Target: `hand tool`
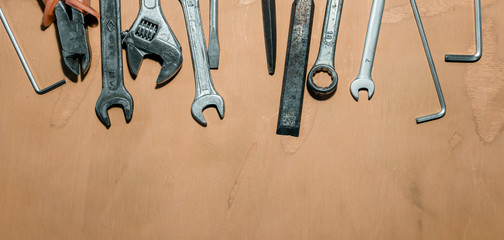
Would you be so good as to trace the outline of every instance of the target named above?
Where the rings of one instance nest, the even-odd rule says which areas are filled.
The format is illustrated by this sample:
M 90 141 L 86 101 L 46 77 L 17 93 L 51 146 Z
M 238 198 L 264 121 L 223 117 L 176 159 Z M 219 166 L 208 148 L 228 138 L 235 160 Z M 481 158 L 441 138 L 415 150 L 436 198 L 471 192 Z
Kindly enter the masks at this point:
M 334 68 L 335 63 L 334 62 L 336 47 L 341 15 L 343 4 L 343 0 L 328 0 L 327 3 L 326 9 L 319 53 L 315 64 L 309 73 L 307 79 L 308 89 L 316 99 L 326 99 L 333 95 L 337 88 L 338 76 Z M 321 87 L 316 84 L 313 79 L 314 75 L 322 71 L 327 73 L 330 75 L 332 83 L 326 87 Z
M 482 29 L 481 4 L 481 0 L 475 0 L 474 6 L 475 8 L 475 16 L 476 38 L 476 53 L 472 55 L 446 55 L 445 57 L 445 61 L 448 62 L 477 62 L 482 56 L 483 47 L 482 38 Z
M 357 102 L 359 98 L 359 91 L 364 90 L 368 91 L 368 99 L 370 100 L 373 95 L 375 90 L 375 86 L 371 76 L 379 33 L 380 31 L 381 24 L 385 1 L 386 0 L 374 0 L 373 3 L 369 21 L 367 33 L 363 55 L 361 63 L 360 71 L 358 76 L 352 83 L 350 89 L 352 96 Z
M 273 75 L 275 71 L 276 61 L 276 51 L 277 51 L 276 47 L 277 43 L 276 20 L 276 7 L 275 0 L 262 0 L 263 23 L 264 31 L 265 42 L 268 71 L 270 75 Z
M 313 20 L 314 8 L 315 6 L 313 0 L 295 0 L 292 5 L 291 13 L 290 26 L 287 49 L 281 99 L 277 127 L 277 134 L 282 135 L 299 136 L 301 118 L 306 76 Z
M 62 57 L 66 67 L 75 75 L 85 75 L 89 69 L 90 63 L 90 52 L 87 39 L 87 31 L 84 20 L 84 14 L 72 7 L 71 6 L 68 12 L 66 4 L 61 1 L 59 1 L 55 9 L 56 22 L 58 35 L 60 40 Z
M 202 22 L 199 4 L 199 0 L 180 0 L 184 12 L 187 29 L 192 57 L 193 66 L 195 78 L 196 91 L 195 98 L 192 104 L 191 111 L 195 120 L 203 126 L 208 125 L 203 114 L 203 110 L 211 106 L 215 106 L 221 119 L 224 117 L 224 110 L 225 108 L 223 99 L 216 91 L 213 84 L 210 71 L 207 50 L 203 31 Z
M 443 117 L 446 113 L 446 106 L 441 87 L 439 81 L 436 69 L 434 63 L 426 36 L 420 16 L 417 5 L 415 0 L 410 0 L 413 11 L 417 24 L 424 48 L 429 64 L 431 72 L 436 88 L 440 104 L 442 108 L 440 112 L 430 115 L 422 117 L 416 119 L 417 124 L 423 123 L 429 121 L 435 120 Z
M 123 41 L 126 45 L 128 65 L 133 78 L 136 78 L 140 67 L 144 57 L 148 55 L 154 55 L 159 57 L 162 61 L 162 68 L 157 80 L 157 84 L 161 84 L 170 79 L 180 70 L 183 61 L 182 54 L 182 49 L 179 43 L 166 20 L 162 12 L 160 4 L 160 0 L 141 0 L 139 13 L 134 23 L 129 31 L 123 32 Z
M 121 40 L 121 19 L 120 0 L 100 0 L 101 20 L 102 70 L 102 90 L 95 107 L 96 113 L 101 122 L 109 129 L 111 125 L 107 110 L 111 107 L 122 107 L 124 111 L 126 122 L 130 123 L 133 113 L 133 100 L 130 94 L 126 89 L 124 85 L 123 76 L 122 49 Z
M 75 75 L 86 74 L 90 65 L 90 52 L 88 42 L 87 29 L 85 24 L 83 12 L 91 14 L 99 18 L 99 14 L 91 8 L 89 6 L 89 0 L 68 0 L 64 1 L 54 0 L 44 0 L 45 7 L 43 21 L 44 26 L 48 27 L 55 18 L 56 20 L 57 30 L 61 49 L 61 53 L 65 66 Z
M 22 64 L 27 75 L 34 89 L 37 94 L 44 94 L 66 83 L 66 81 L 62 80 L 44 89 L 40 89 L 36 81 L 35 80 L 33 75 L 20 48 L 17 41 L 3 12 L 1 8 L 0 9 L 0 18 L 12 43 Z
M 218 0 L 210 0 L 210 29 L 209 40 L 208 51 L 210 68 L 213 69 L 218 69 L 219 65 L 220 51 L 219 39 L 218 34 Z

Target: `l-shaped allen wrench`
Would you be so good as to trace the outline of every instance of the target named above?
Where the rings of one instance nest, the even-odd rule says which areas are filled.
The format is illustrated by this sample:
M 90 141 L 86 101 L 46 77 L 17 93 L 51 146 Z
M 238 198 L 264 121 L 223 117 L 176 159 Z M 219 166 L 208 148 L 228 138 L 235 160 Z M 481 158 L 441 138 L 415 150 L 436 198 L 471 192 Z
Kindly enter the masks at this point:
M 14 47 L 22 64 L 29 79 L 36 93 L 40 95 L 44 94 L 66 83 L 66 81 L 62 80 L 44 89 L 40 89 L 36 81 L 35 80 L 33 75 L 20 48 L 14 36 L 6 18 L 0 6 L 0 18 Z
M 475 0 L 474 6 L 475 12 L 475 24 L 476 32 L 475 30 L 476 38 L 476 53 L 472 55 L 451 55 L 449 54 L 445 56 L 445 61 L 448 62 L 475 62 L 479 61 L 482 56 L 483 47 L 482 38 L 482 27 L 481 4 L 481 0 Z
M 410 0 L 415 17 L 424 48 L 429 64 L 431 72 L 436 88 L 439 100 L 441 107 L 441 111 L 437 113 L 422 117 L 416 119 L 417 124 L 439 119 L 443 117 L 446 113 L 446 105 L 441 87 L 439 81 L 437 73 L 431 53 L 423 26 L 417 6 L 416 0 Z

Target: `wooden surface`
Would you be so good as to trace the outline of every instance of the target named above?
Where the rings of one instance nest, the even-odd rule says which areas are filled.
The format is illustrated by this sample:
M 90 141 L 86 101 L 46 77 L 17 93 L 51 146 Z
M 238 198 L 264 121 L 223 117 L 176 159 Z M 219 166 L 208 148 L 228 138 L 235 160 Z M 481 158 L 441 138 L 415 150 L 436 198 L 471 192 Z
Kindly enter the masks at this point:
M 152 60 L 145 61 L 134 81 L 125 68 L 125 83 L 135 102 L 133 120 L 127 125 L 121 109 L 110 109 L 112 126 L 108 131 L 97 119 L 94 108 L 101 89 L 100 26 L 89 28 L 93 64 L 87 76 L 42 96 L 35 94 L 5 32 L 0 30 L 0 80 L 0 239 L 285 239 L 466 239 L 491 240 L 504 239 L 504 51 L 504 1 L 482 0 L 483 14 L 484 51 L 482 61 L 472 64 L 444 63 L 444 53 L 474 53 L 473 0 L 418 0 L 419 6 L 448 106 L 446 118 L 417 126 L 414 118 L 439 111 L 439 105 L 409 1 L 389 0 L 386 4 L 373 75 L 377 91 L 372 100 L 355 102 L 349 92 L 349 85 L 358 73 L 372 0 L 345 0 L 336 56 L 336 67 L 340 80 L 336 95 L 328 101 L 319 102 L 305 95 L 300 139 L 275 135 L 280 97 L 291 1 L 277 0 L 278 40 L 277 73 L 272 77 L 267 75 L 260 0 L 220 0 L 220 32 L 221 54 L 220 69 L 212 72 L 215 86 L 226 102 L 225 118 L 221 121 L 213 108 L 205 111 L 208 127 L 201 127 L 191 117 L 190 108 L 194 95 L 194 77 L 182 9 L 177 0 L 162 0 L 162 6 L 167 19 L 183 48 L 184 64 L 178 76 L 166 86 L 156 89 L 154 84 L 161 66 Z M 42 10 L 35 0 L 0 0 L 0 5 L 5 12 L 40 85 L 44 87 L 66 77 L 62 70 L 54 26 L 41 31 Z M 317 0 L 309 67 L 314 63 L 318 50 L 326 1 Z M 128 29 L 138 14 L 138 1 L 122 1 L 122 29 Z M 200 2 L 207 36 L 209 0 Z M 96 0 L 91 3 L 97 10 L 100 3 Z

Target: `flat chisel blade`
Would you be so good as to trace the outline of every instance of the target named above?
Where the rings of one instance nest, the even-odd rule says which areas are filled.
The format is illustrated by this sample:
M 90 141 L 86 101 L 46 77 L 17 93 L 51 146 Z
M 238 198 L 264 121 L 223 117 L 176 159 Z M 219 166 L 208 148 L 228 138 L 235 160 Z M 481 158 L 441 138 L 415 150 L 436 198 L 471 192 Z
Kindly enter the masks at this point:
M 281 99 L 277 129 L 277 134 L 282 135 L 299 136 L 302 109 L 309 52 L 312 29 L 314 9 L 314 4 L 313 0 L 295 0 L 292 6 L 292 10 L 291 16 L 286 57 Z
M 263 21 L 266 52 L 268 71 L 270 75 L 273 75 L 275 71 L 276 61 L 276 46 L 277 42 L 276 21 L 276 13 L 275 0 L 262 0 Z

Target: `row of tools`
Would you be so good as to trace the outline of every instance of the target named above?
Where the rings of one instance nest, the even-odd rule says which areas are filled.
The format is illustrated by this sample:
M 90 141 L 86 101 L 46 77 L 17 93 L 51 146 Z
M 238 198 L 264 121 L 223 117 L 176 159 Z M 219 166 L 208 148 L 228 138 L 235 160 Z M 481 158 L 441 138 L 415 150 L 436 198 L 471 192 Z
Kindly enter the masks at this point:
M 112 107 L 119 107 L 123 108 L 127 123 L 131 121 L 133 113 L 133 99 L 124 86 L 123 75 L 122 48 L 126 48 L 128 68 L 133 78 L 137 77 L 143 59 L 149 56 L 161 61 L 162 67 L 156 84 L 165 84 L 177 74 L 182 64 L 182 48 L 163 15 L 160 5 L 160 0 L 140 0 L 140 11 L 131 28 L 127 31 L 121 30 L 121 19 L 120 0 L 100 0 L 100 14 L 92 9 L 88 0 L 43 0 L 45 5 L 43 25 L 48 26 L 55 20 L 57 27 L 63 61 L 66 67 L 75 75 L 85 75 L 89 69 L 90 56 L 85 15 L 93 15 L 101 21 L 102 91 L 95 108 L 97 116 L 108 129 L 111 125 L 107 110 Z M 293 0 L 292 9 L 277 131 L 279 135 L 299 136 L 305 85 L 307 84 L 309 93 L 318 100 L 327 100 L 336 93 L 338 77 L 334 64 L 336 45 L 344 0 L 327 0 L 326 10 L 318 58 L 307 76 L 307 70 L 314 11 L 314 0 Z M 220 51 L 218 33 L 217 8 L 217 0 L 210 0 L 210 29 L 208 49 L 205 41 L 199 4 L 199 0 L 180 0 L 184 12 L 189 40 L 196 85 L 196 93 L 191 109 L 193 118 L 204 127 L 207 123 L 202 111 L 209 107 L 215 107 L 222 119 L 224 115 L 224 101 L 214 88 L 210 70 L 218 68 Z M 374 94 L 375 86 L 372 77 L 372 70 L 383 13 L 385 0 L 373 0 L 359 76 L 350 84 L 351 95 L 358 102 L 360 90 L 367 91 L 369 101 Z M 276 8 L 275 0 L 262 0 L 263 21 L 268 71 L 272 76 L 275 72 L 276 54 Z M 446 106 L 434 63 L 415 0 L 410 0 L 441 105 L 441 112 L 417 118 L 417 124 L 441 118 L 446 114 Z M 445 60 L 449 62 L 477 62 L 482 56 L 481 5 L 480 0 L 475 0 L 476 36 L 477 52 L 473 55 L 446 55 Z M 0 17 L 37 94 L 44 94 L 66 83 L 64 79 L 44 89 L 39 88 L 0 7 Z M 315 84 L 314 77 L 318 72 L 326 72 L 331 78 L 331 84 L 323 87 Z

